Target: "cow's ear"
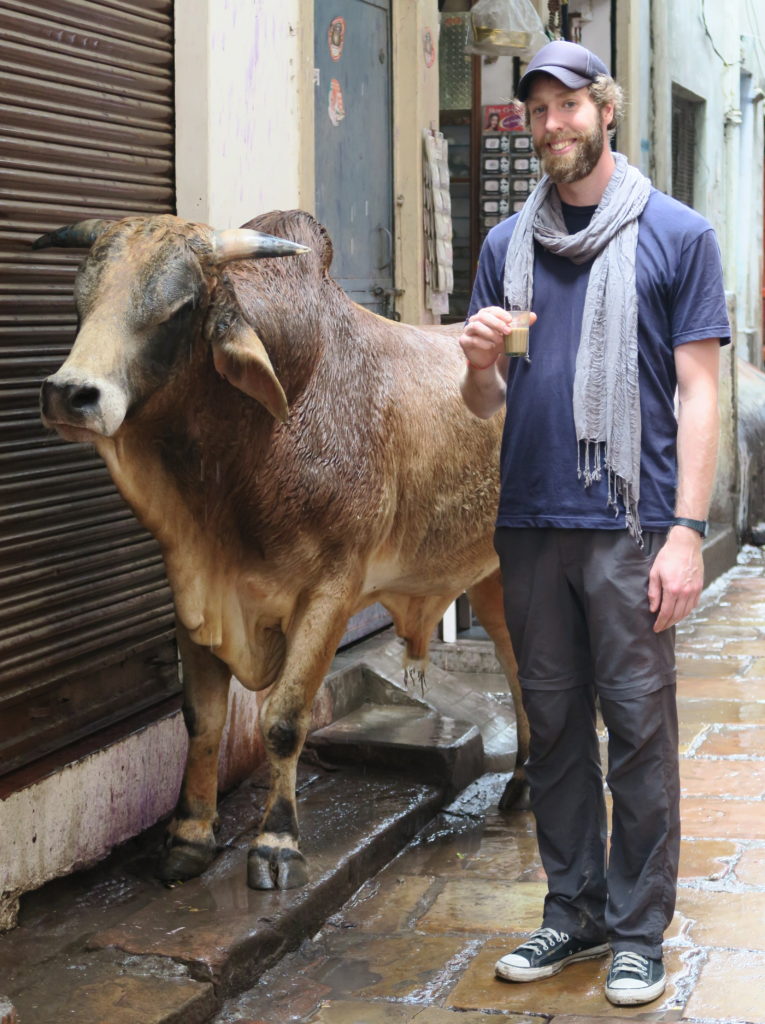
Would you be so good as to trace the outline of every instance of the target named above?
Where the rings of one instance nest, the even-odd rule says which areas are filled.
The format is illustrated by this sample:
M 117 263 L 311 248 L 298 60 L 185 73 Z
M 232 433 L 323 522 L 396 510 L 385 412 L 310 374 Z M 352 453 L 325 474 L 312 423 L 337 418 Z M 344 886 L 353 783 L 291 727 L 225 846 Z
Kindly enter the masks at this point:
M 274 417 L 282 422 L 287 422 L 289 415 L 288 401 L 277 377 L 263 343 L 253 329 L 237 316 L 222 332 L 219 327 L 213 334 L 213 357 L 216 370 L 234 386 L 263 405 Z

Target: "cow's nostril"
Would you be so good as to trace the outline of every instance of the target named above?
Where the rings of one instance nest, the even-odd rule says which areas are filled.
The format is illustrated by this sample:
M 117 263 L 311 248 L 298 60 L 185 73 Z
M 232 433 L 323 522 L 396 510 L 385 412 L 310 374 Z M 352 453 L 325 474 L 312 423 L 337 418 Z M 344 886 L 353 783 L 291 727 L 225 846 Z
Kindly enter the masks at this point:
M 68 396 L 68 404 L 73 410 L 81 411 L 88 408 L 92 408 L 98 404 L 100 397 L 100 392 L 98 388 L 93 386 L 78 386 L 72 388 Z

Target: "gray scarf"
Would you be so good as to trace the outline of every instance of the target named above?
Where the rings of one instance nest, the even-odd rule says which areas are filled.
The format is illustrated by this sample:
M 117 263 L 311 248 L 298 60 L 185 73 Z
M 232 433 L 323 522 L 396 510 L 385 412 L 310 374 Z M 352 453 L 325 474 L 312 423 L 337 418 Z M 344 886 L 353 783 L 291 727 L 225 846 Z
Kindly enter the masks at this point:
M 603 460 L 608 474 L 608 504 L 618 512 L 617 495 L 623 501 L 628 531 L 642 544 L 638 509 L 640 478 L 641 426 L 638 373 L 637 321 L 638 317 L 635 269 L 639 217 L 649 197 L 651 182 L 620 153 L 614 153 L 615 169 L 588 227 L 572 236 L 567 233 L 558 191 L 547 175 L 543 176 L 521 211 L 508 248 L 504 274 L 504 291 L 506 308 L 531 309 L 533 290 L 534 239 L 549 251 L 579 264 L 594 259 L 587 287 L 573 389 L 573 407 L 578 449 L 578 474 L 586 486 L 600 479 Z

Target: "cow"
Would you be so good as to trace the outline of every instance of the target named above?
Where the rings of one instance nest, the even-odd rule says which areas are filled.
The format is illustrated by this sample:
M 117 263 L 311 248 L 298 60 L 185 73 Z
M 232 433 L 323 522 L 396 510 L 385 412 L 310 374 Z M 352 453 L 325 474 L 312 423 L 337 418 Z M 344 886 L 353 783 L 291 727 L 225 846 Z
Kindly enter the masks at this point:
M 250 691 L 269 690 L 258 715 L 272 782 L 257 836 L 248 852 L 248 885 L 259 890 L 305 885 L 309 873 L 299 845 L 295 790 L 297 761 L 310 723 L 311 702 L 332 661 L 350 616 L 377 601 L 388 609 L 410 664 L 423 665 L 434 629 L 448 606 L 463 590 L 492 639 L 513 693 L 519 726 L 518 759 L 502 801 L 507 805 L 521 792 L 528 742 L 492 537 L 498 493 L 499 418 L 487 422 L 474 417 L 461 402 L 459 380 L 464 364 L 454 328 L 426 330 L 390 321 L 353 303 L 329 275 L 333 247 L 325 229 L 308 213 L 273 211 L 234 229 L 219 231 L 169 215 L 78 222 L 41 237 L 34 245 L 91 246 L 74 282 L 80 326 L 68 359 L 41 387 L 42 422 L 66 440 L 93 443 L 124 499 L 160 545 L 176 611 L 189 747 L 183 782 L 158 873 L 168 882 L 200 875 L 214 858 L 218 755 L 232 673 Z

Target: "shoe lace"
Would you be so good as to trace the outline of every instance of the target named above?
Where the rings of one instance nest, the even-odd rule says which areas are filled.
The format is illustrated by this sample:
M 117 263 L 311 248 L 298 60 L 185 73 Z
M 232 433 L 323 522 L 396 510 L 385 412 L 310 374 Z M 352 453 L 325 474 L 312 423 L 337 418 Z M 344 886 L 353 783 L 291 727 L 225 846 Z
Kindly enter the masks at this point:
M 543 953 L 560 943 L 565 943 L 570 939 L 568 934 L 559 932 L 551 928 L 545 928 L 535 931 L 518 949 L 527 949 L 534 953 Z
M 643 979 L 647 978 L 649 967 L 648 959 L 643 955 L 628 951 L 621 951 L 616 953 L 613 960 L 612 969 L 613 973 L 623 972 L 637 975 Z

